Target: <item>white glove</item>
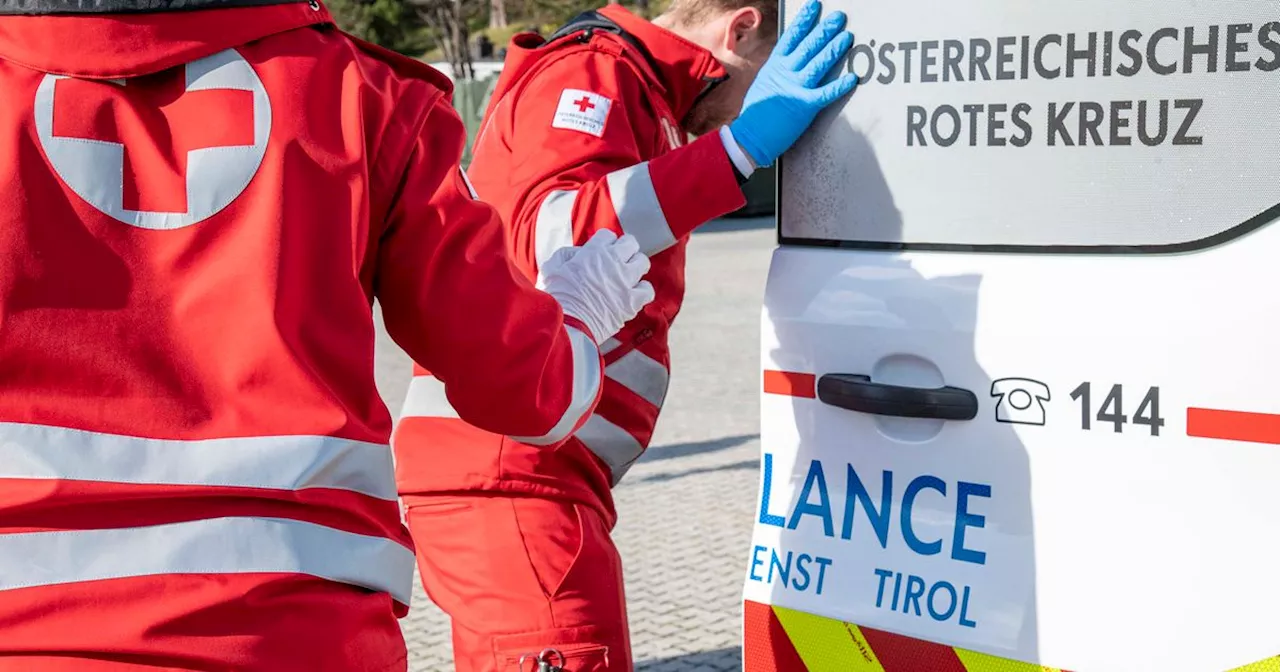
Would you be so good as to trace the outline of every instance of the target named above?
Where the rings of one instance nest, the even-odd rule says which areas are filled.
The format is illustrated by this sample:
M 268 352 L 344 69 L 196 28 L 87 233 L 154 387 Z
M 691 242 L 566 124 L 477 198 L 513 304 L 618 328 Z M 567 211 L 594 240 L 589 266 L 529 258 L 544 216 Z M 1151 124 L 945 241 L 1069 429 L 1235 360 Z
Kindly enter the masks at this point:
M 616 236 L 609 230 L 598 230 L 582 247 L 567 247 L 557 250 L 541 267 L 545 291 L 558 300 L 565 314 L 581 321 L 589 330 L 596 343 L 601 343 L 614 335 L 645 306 L 656 297 L 652 285 L 641 278 L 650 270 L 650 261 L 640 250 L 638 241 L 631 235 Z

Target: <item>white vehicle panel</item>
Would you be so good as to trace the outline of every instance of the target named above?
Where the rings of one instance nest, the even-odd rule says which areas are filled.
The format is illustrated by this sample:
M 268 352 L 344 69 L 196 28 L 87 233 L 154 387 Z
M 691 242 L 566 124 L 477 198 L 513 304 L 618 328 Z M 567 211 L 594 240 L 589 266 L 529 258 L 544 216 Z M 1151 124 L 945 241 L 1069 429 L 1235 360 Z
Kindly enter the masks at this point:
M 1280 10 L 1272 0 L 1083 0 L 1068 3 L 997 0 L 824 0 L 824 11 L 845 10 L 858 43 L 848 67 L 867 76 L 853 95 L 825 114 L 780 165 L 780 240 L 770 273 L 763 316 L 762 483 L 745 587 L 746 599 L 949 646 L 1079 672 L 1218 672 L 1280 655 L 1280 416 L 1279 297 L 1280 165 Z M 866 376 L 867 385 L 966 389 L 977 397 L 977 415 L 968 421 L 898 417 L 840 408 L 815 391 L 823 375 Z
M 976 392 L 980 406 L 977 418 L 964 422 L 868 416 L 806 398 L 765 394 L 762 407 L 764 451 L 771 482 L 763 489 L 753 548 L 763 545 L 766 564 L 774 550 L 830 560 L 819 595 L 814 563 L 808 587 L 751 579 L 768 571 L 758 564 L 747 573 L 746 598 L 982 652 L 1074 670 L 1224 670 L 1280 652 L 1275 610 L 1280 603 L 1280 497 L 1275 496 L 1280 446 L 1187 435 L 1189 407 L 1280 414 L 1280 401 L 1271 390 L 1278 371 L 1265 356 L 1275 340 L 1280 298 L 1268 291 L 1233 291 L 1229 288 L 1263 287 L 1269 268 L 1263 253 L 1280 247 L 1280 230 L 1271 226 L 1240 243 L 1197 255 L 1161 257 L 1039 257 L 947 255 L 783 249 L 774 256 L 765 308 L 762 357 L 767 371 L 871 374 L 875 381 L 920 387 L 955 386 Z M 1036 379 L 1050 389 L 1042 425 L 999 423 L 992 382 L 1011 377 Z M 945 619 L 890 606 L 896 573 L 952 585 L 960 603 Z M 887 544 L 882 548 L 866 508 L 858 501 L 847 541 L 844 534 L 848 466 L 855 470 L 875 506 L 882 505 L 884 471 L 893 473 Z M 926 488 L 915 497 L 910 526 L 920 541 L 943 541 L 937 554 L 914 552 L 903 537 L 903 493 L 911 480 L 933 475 L 946 485 L 946 495 Z M 835 534 L 826 535 L 817 486 L 806 497 L 816 513 L 794 513 L 814 460 L 822 464 Z M 960 560 L 954 555 L 961 481 L 990 487 L 989 498 L 968 489 L 967 513 L 985 517 L 965 525 Z M 1094 417 L 1113 384 L 1124 385 L 1122 432 Z M 1159 436 L 1130 420 L 1150 387 L 1159 387 Z M 1081 402 L 1069 394 L 1084 382 L 1092 382 L 1091 429 L 1083 429 Z M 943 587 L 935 596 L 936 615 L 948 612 L 949 592 Z M 769 514 L 787 519 L 783 527 L 762 522 Z M 984 563 L 966 561 L 967 551 L 985 553 Z M 878 569 L 892 572 L 881 595 Z M 1217 335 L 1224 347 L 1205 347 Z

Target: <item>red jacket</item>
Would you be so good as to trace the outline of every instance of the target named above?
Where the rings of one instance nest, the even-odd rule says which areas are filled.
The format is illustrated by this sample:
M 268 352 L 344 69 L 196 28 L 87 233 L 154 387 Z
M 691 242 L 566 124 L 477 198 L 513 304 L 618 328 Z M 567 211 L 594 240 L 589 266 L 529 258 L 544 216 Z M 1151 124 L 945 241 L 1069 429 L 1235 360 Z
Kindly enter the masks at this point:
M 494 209 L 473 199 L 457 166 L 465 138 L 444 78 L 424 65 L 355 41 L 335 30 L 325 9 L 305 2 L 150 14 L 0 16 L 0 527 L 0 670 L 198 669 L 320 672 L 404 670 L 405 648 L 395 617 L 404 613 L 411 593 L 413 552 L 398 509 L 388 440 L 392 423 L 375 387 L 373 301 L 379 300 L 392 338 L 447 382 L 448 399 L 463 418 L 490 431 L 523 436 L 570 433 L 590 412 L 602 382 L 599 350 L 509 260 Z M 30 0 L 23 9 L 66 8 L 68 2 Z
M 564 445 L 551 451 L 505 439 L 461 423 L 433 391 L 439 386 L 426 362 L 418 368 L 395 437 L 400 489 L 403 494 L 495 489 L 574 498 L 612 510 L 610 489 L 648 446 L 668 387 L 668 331 L 683 301 L 685 249 L 689 234 L 704 222 L 742 207 L 745 200 L 722 140 L 714 132 L 686 145 L 680 124 L 704 90 L 725 76 L 722 66 L 707 51 L 614 5 L 599 11 L 632 38 L 602 29 L 572 31 L 546 45 L 538 35 L 518 35 L 512 42 L 468 170 L 480 197 L 494 204 L 502 215 L 513 257 L 531 278 L 556 248 L 583 243 L 599 228 L 636 235 L 653 264 L 649 276 L 658 297 L 604 346 L 607 379 L 597 413 Z M 433 445 L 445 448 L 428 463 L 422 448 Z

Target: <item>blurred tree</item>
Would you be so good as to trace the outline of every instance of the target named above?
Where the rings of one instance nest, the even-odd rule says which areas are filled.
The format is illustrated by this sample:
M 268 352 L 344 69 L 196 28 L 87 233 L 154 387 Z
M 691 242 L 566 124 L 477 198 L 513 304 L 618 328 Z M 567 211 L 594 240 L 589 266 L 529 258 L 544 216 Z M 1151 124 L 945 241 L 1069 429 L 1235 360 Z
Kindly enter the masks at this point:
M 489 9 L 489 28 L 502 28 L 508 26 L 506 7 L 506 0 L 490 0 Z
M 473 32 L 485 32 L 496 45 L 505 45 L 512 33 L 524 30 L 534 30 L 546 34 L 582 11 L 599 8 L 608 3 L 624 3 L 642 16 L 650 18 L 662 12 L 671 0 L 324 0 L 341 28 L 356 36 L 404 54 L 419 57 L 439 58 L 448 62 L 455 78 L 470 78 L 473 73 L 469 38 Z
M 360 38 L 401 53 L 417 56 L 433 46 L 433 37 L 425 24 L 411 6 L 403 0 L 327 0 L 326 4 L 342 29 Z
M 479 15 L 481 2 L 477 0 L 406 0 L 406 4 L 411 7 L 422 22 L 430 29 L 450 66 L 455 79 L 474 79 L 474 73 L 469 45 L 470 30 L 468 25 L 471 19 Z

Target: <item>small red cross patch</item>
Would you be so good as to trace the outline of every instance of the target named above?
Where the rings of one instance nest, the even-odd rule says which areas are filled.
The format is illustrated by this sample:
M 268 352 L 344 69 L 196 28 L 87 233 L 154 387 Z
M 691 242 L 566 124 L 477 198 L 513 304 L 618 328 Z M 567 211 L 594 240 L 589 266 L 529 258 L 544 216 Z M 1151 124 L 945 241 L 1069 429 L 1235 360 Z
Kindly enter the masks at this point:
M 566 129 L 599 137 L 603 136 L 604 127 L 613 101 L 608 97 L 589 91 L 569 88 L 563 90 L 556 107 L 555 115 L 552 121 L 552 128 Z

